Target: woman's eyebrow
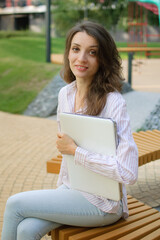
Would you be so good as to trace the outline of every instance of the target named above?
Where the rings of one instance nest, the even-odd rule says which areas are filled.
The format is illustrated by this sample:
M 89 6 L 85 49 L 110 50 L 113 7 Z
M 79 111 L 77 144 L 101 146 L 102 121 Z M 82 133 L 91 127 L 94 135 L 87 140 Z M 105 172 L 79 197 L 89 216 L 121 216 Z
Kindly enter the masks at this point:
M 95 47 L 98 48 L 98 45 L 93 45 L 89 46 L 89 48 Z M 72 43 L 72 45 L 82 46 L 80 44 L 76 43 Z
M 75 43 L 71 43 L 71 45 L 75 45 L 80 46 L 79 44 Z
M 89 47 L 94 47 L 98 48 L 98 45 L 92 45 Z

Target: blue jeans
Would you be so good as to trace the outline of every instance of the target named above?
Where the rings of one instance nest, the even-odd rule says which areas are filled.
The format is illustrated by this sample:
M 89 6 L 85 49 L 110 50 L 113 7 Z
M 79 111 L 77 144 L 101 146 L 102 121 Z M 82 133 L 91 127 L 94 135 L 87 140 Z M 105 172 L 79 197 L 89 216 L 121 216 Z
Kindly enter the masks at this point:
M 19 193 L 10 197 L 7 202 L 5 211 L 4 216 L 3 228 L 2 233 L 2 240 L 38 240 L 40 239 L 51 230 L 56 228 L 64 224 L 75 226 L 95 227 L 107 225 L 111 224 L 117 221 L 121 218 L 122 214 L 122 208 L 121 206 L 117 214 L 112 214 L 106 213 L 102 211 L 86 200 L 83 196 L 79 191 L 67 188 L 64 184 L 58 188 L 51 190 L 39 190 Z

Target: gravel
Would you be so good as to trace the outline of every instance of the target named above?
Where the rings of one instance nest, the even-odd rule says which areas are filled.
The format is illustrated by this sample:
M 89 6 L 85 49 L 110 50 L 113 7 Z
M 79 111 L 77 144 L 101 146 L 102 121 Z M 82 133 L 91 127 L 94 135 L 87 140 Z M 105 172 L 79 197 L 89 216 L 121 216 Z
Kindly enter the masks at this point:
M 64 81 L 62 79 L 58 73 L 53 79 L 38 95 L 35 99 L 27 108 L 24 112 L 24 115 L 41 117 L 43 118 L 48 117 L 52 115 L 56 114 L 57 107 L 58 103 L 58 95 L 59 91 L 62 87 L 66 85 Z
M 156 129 L 160 130 L 160 98 L 159 100 L 155 107 L 148 117 L 145 121 L 142 127 L 142 130 L 146 131 L 147 130 L 151 130 Z
M 41 117 L 44 118 L 49 117 L 56 114 L 57 107 L 58 103 L 58 95 L 59 91 L 62 87 L 66 85 L 66 84 L 60 76 L 59 73 L 57 76 L 53 78 L 49 84 L 41 91 L 35 99 L 28 107 L 24 112 L 24 115 Z M 147 118 L 144 123 L 140 128 L 140 130 L 149 130 L 156 129 L 160 130 L 160 98 L 159 100 L 155 107 L 148 117 Z M 124 83 L 123 85 L 122 94 L 127 93 L 133 91 L 133 90 L 128 83 Z
M 24 115 L 42 117 L 48 117 L 53 115 L 56 114 L 57 107 L 58 103 L 58 95 L 59 91 L 62 87 L 66 85 L 66 84 L 60 76 L 59 73 L 57 76 L 53 78 L 53 79 L 38 95 L 35 99 L 27 108 L 23 113 Z M 133 91 L 132 89 L 128 83 L 124 83 L 126 84 L 123 84 L 122 94 L 127 93 L 125 92 Z

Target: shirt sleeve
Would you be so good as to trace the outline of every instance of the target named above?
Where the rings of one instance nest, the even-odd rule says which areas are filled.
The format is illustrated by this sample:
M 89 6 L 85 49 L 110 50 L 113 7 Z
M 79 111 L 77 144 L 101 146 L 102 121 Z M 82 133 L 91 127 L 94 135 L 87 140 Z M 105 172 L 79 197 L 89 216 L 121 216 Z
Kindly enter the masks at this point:
M 60 125 L 59 114 L 60 112 L 59 105 L 58 103 L 57 112 L 57 122 L 58 132 L 62 131 L 61 130 Z
M 60 123 L 59 114 L 62 112 L 64 99 L 63 100 L 64 94 L 64 88 L 63 88 L 59 91 L 58 98 L 57 114 L 57 118 L 58 132 L 62 131 L 61 130 Z M 61 186 L 59 185 L 63 184 L 62 178 L 67 175 L 66 170 L 66 164 L 62 156 L 62 161 L 60 170 L 57 183 L 57 186 Z
M 127 113 L 125 100 L 121 97 L 107 99 L 107 117 L 111 118 L 115 121 L 117 126 L 117 130 L 118 144 L 116 152 L 116 156 L 109 156 L 87 151 L 86 149 L 82 149 L 81 147 L 77 147 L 75 155 L 75 163 L 78 164 L 83 165 L 88 169 L 95 172 L 103 175 L 125 184 L 133 184 L 136 182 L 138 174 L 138 151 L 132 135 L 130 125 L 130 121 L 129 117 Z
M 58 129 L 59 133 L 61 130 L 60 126 L 60 122 L 59 115 L 61 111 L 62 113 L 62 108 L 64 100 L 63 98 L 64 92 L 65 87 L 64 89 L 64 87 L 60 89 L 58 96 L 58 100 L 57 113 L 57 121 Z

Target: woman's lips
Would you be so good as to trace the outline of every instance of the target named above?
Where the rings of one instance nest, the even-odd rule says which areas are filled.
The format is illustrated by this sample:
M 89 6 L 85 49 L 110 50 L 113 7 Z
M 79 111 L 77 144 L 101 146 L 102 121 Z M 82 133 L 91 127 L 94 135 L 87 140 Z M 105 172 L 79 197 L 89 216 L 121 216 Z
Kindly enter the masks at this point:
M 75 65 L 76 69 L 80 71 L 85 71 L 89 68 L 88 67 L 81 65 Z

